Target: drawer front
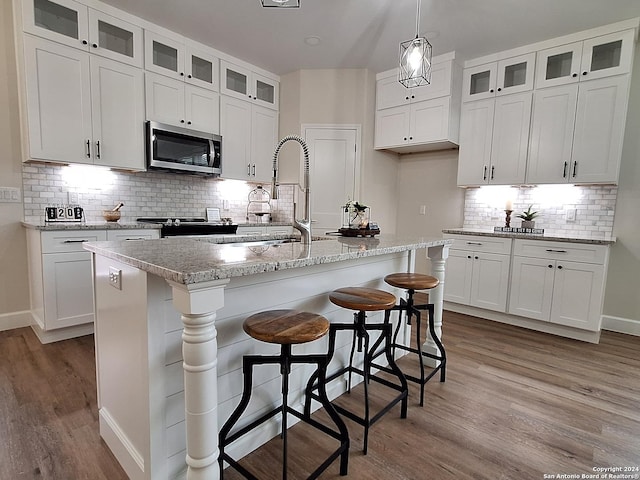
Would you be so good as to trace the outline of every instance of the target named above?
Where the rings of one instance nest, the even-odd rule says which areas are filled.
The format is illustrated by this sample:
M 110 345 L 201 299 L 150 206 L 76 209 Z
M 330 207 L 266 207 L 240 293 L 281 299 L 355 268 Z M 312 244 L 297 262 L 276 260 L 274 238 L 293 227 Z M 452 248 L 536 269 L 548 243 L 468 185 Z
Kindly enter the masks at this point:
M 445 235 L 445 238 L 450 238 L 455 240 L 451 248 L 453 250 L 459 250 L 479 252 L 505 254 L 510 254 L 511 252 L 512 239 L 508 238 L 481 236 L 461 235 Z
M 103 241 L 107 239 L 106 231 L 102 230 L 64 230 L 62 231 L 45 231 L 41 232 L 42 253 L 51 253 L 74 252 L 84 251 L 81 243 L 92 241 Z
M 514 243 L 514 255 L 518 256 L 558 260 L 562 260 L 598 264 L 604 264 L 607 256 L 608 247 L 604 245 L 584 244 L 580 244 L 564 242 L 557 242 L 516 239 Z
M 107 240 L 138 240 L 155 239 L 160 238 L 159 230 L 151 229 L 129 229 L 125 230 L 109 230 L 106 232 L 107 236 Z

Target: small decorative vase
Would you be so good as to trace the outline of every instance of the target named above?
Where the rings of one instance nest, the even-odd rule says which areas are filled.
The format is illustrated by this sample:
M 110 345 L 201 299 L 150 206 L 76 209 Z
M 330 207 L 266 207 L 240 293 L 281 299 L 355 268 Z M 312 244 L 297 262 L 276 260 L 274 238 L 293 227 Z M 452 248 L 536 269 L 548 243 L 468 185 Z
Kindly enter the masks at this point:
M 521 224 L 521 228 L 527 228 L 531 229 L 535 228 L 535 221 L 531 220 L 522 220 Z
M 357 212 L 353 217 L 350 222 L 350 228 L 353 229 L 361 229 L 364 221 L 364 212 Z

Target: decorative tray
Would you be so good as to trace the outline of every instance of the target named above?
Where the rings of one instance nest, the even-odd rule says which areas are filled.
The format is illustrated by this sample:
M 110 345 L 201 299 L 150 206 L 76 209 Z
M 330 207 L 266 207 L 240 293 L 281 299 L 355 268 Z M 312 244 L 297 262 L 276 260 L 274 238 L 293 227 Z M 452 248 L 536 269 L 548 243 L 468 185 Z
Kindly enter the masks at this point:
M 372 237 L 380 233 L 380 229 L 369 229 L 363 228 L 357 229 L 345 228 L 341 228 L 337 231 L 343 236 L 354 237 Z

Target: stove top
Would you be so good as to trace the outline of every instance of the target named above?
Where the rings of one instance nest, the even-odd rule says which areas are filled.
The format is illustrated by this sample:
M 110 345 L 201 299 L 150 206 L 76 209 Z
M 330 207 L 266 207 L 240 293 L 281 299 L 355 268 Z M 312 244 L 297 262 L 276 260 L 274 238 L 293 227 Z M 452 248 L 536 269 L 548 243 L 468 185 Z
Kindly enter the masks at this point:
M 143 217 L 136 220 L 141 223 L 152 223 L 161 225 L 161 237 L 173 236 L 196 235 L 229 234 L 235 234 L 239 225 L 231 223 L 219 221 L 215 222 L 207 222 L 206 219 L 197 217 Z

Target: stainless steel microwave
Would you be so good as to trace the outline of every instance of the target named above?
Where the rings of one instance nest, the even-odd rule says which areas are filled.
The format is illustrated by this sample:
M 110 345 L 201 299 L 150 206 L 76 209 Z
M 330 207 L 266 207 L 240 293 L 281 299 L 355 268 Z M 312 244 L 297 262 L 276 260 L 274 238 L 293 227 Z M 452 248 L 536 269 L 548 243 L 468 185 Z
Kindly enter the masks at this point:
M 202 175 L 220 175 L 222 158 L 222 137 L 215 134 L 197 131 L 156 122 L 148 121 L 146 125 L 147 149 L 147 165 L 149 169 L 153 169 Z

